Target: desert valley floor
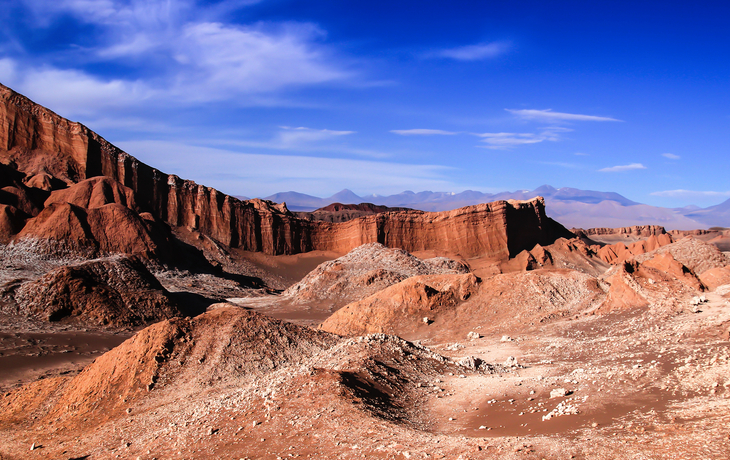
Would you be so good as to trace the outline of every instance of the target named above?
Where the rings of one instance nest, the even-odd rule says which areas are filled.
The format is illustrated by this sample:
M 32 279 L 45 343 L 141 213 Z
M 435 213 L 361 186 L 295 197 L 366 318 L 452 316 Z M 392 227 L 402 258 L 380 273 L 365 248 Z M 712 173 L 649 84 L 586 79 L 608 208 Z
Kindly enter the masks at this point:
M 730 451 L 730 230 L 722 228 L 676 231 L 653 225 L 618 228 L 568 229 L 547 216 L 544 199 L 497 201 L 436 213 L 360 205 L 296 216 L 283 204 L 257 199 L 244 201 L 147 166 L 79 124 L 67 120 L 0 85 L 0 459 L 220 458 L 243 459 L 323 458 L 330 459 L 728 459 Z
M 240 295 L 210 305 L 198 316 L 168 320 L 139 331 L 77 326 L 4 316 L 2 340 L 2 458 L 687 458 L 727 458 L 730 453 L 730 304 L 730 284 L 719 284 L 707 292 L 659 269 L 634 272 L 629 279 L 649 304 L 606 308 L 599 279 L 560 267 L 478 277 L 470 273 L 416 275 L 368 296 L 370 319 L 329 318 L 328 292 L 340 280 L 356 280 L 337 289 L 357 291 L 367 287 L 356 264 L 381 264 L 364 271 L 372 285 L 377 267 L 393 273 L 413 268 L 414 256 L 370 244 L 349 260 L 311 276 L 297 293 Z M 296 268 L 321 261 L 327 254 L 271 257 L 268 266 L 252 257 L 259 270 L 268 269 L 270 278 L 284 284 L 298 275 Z M 178 274 L 165 284 L 172 294 L 184 284 L 205 286 L 198 275 Z M 665 246 L 686 257 L 688 242 L 710 245 L 690 237 Z M 346 330 L 343 339 L 322 329 Z M 703 257 L 683 260 L 690 265 L 706 262 Z M 215 286 L 226 281 L 211 276 L 206 281 Z

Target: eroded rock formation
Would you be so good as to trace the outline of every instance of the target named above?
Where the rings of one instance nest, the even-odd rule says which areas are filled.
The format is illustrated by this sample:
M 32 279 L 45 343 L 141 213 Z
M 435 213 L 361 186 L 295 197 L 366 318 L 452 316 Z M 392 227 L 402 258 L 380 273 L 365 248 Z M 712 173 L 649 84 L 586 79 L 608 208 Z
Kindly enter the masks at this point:
M 47 192 L 57 184 L 73 185 L 98 176 L 104 176 L 122 185 L 116 186 L 106 181 L 87 184 L 87 193 L 67 192 L 54 194 L 92 207 L 109 200 L 129 207 L 132 200 L 139 209 L 170 225 L 193 229 L 227 246 L 272 254 L 288 254 L 318 250 L 329 250 L 344 253 L 362 244 L 376 242 L 410 251 L 435 250 L 471 257 L 507 258 L 538 244 L 548 244 L 558 237 L 570 235 L 565 228 L 545 216 L 544 202 L 541 198 L 525 201 L 501 201 L 440 213 L 408 211 L 372 215 L 340 223 L 311 222 L 298 219 L 283 206 L 260 200 L 241 201 L 210 188 L 166 174 L 139 161 L 111 144 L 81 124 L 67 120 L 3 86 L 0 90 L 0 161 L 22 173 L 26 181 L 40 187 L 36 189 Z M 134 201 L 123 191 L 122 186 L 134 191 Z M 94 187 L 106 188 L 109 192 L 94 191 Z M 122 196 L 128 201 L 120 203 Z
M 545 321 L 575 314 L 600 304 L 605 297 L 605 292 L 596 279 L 588 275 L 573 271 L 555 270 L 537 270 L 504 274 L 481 280 L 470 274 L 421 276 L 410 278 L 360 301 L 349 304 L 336 312 L 321 325 L 323 330 L 345 335 L 357 335 L 376 332 L 393 333 L 407 338 L 447 336 L 452 338 L 463 337 L 471 330 L 485 331 L 498 323 L 516 322 L 520 324 Z
M 323 303 L 331 309 L 335 309 L 353 301 L 361 299 L 412 276 L 438 274 L 461 274 L 469 272 L 466 264 L 442 257 L 422 260 L 403 250 L 388 248 L 378 243 L 371 243 L 356 248 L 344 256 L 321 264 L 303 279 L 285 291 L 284 295 L 297 304 Z
M 70 320 L 90 325 L 117 327 L 132 327 L 181 315 L 181 311 L 166 291 L 138 258 L 125 256 L 106 257 L 55 269 L 35 281 L 25 283 L 18 288 L 15 297 L 20 313 L 50 321 Z
M 653 236 L 663 235 L 667 232 L 664 227 L 655 225 L 643 225 L 637 226 L 615 228 L 600 228 L 578 229 L 571 229 L 576 233 L 581 233 L 589 237 L 596 236 L 605 236 L 609 235 L 614 236 L 618 235 L 623 236 L 630 236 L 646 238 Z

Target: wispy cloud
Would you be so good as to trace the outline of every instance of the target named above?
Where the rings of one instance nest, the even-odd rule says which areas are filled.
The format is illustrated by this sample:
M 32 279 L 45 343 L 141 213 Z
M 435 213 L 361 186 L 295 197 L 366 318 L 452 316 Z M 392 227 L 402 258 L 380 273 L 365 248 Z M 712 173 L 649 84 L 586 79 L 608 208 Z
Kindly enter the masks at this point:
M 451 190 L 461 188 L 449 180 L 448 173 L 454 168 L 429 164 L 410 164 L 378 161 L 319 157 L 302 155 L 281 155 L 242 153 L 229 150 L 191 145 L 178 142 L 150 141 L 120 142 L 121 147 L 147 164 L 153 164 L 165 172 L 179 175 L 216 188 L 228 194 L 255 196 L 265 196 L 284 190 L 295 190 L 320 196 L 327 196 L 344 187 L 369 193 L 387 194 L 398 193 L 404 189 L 423 190 Z M 221 172 L 220 165 L 226 165 L 225 172 Z
M 314 24 L 303 22 L 231 24 L 216 6 L 205 7 L 193 1 L 142 0 L 25 0 L 25 5 L 37 21 L 37 28 L 69 15 L 79 22 L 93 24 L 94 45 L 71 47 L 65 51 L 63 63 L 40 65 L 25 61 L 22 54 L 6 59 L 0 73 L 5 82 L 28 96 L 67 114 L 76 114 L 83 111 L 82 107 L 125 107 L 152 100 L 158 106 L 190 105 L 223 100 L 243 105 L 271 105 L 276 96 L 292 89 L 331 83 L 354 82 L 359 78 L 348 62 L 325 43 L 326 33 Z M 117 64 L 133 68 L 138 77 L 111 78 L 87 69 L 88 64 Z M 243 7 L 252 1 L 226 2 L 228 10 Z
M 455 132 L 435 129 L 409 129 L 407 130 L 392 130 L 389 132 L 401 135 L 406 136 L 435 135 L 455 135 L 459 133 Z
M 309 85 L 346 79 L 352 75 L 331 62 L 326 49 L 316 44 L 317 39 L 323 32 L 314 26 L 306 24 L 285 25 L 279 30 L 269 31 L 259 27 L 230 26 L 218 23 L 202 23 L 186 26 L 183 30 L 182 41 L 178 40 L 176 48 L 170 51 L 183 70 L 177 76 L 179 90 L 187 92 L 190 87 L 203 91 L 203 97 L 221 99 L 236 93 L 250 93 L 269 92 L 293 86 Z
M 313 152 L 339 156 L 350 155 L 359 157 L 382 158 L 389 158 L 392 154 L 382 151 L 356 147 L 345 141 L 351 135 L 356 134 L 355 131 L 316 129 L 305 127 L 296 127 L 280 126 L 278 130 L 265 138 L 253 139 L 241 139 L 238 133 L 228 133 L 222 137 L 203 139 L 199 140 L 206 146 L 219 146 L 223 148 L 244 148 L 287 151 L 292 152 Z
M 329 140 L 356 133 L 353 131 L 340 131 L 324 129 L 314 129 L 303 127 L 292 128 L 292 127 L 281 126 L 282 131 L 278 132 L 278 139 L 283 146 L 290 146 L 292 147 L 299 146 L 303 143 L 309 143 Z
M 697 199 L 717 197 L 730 197 L 730 191 L 696 191 L 680 189 L 675 190 L 659 191 L 650 193 L 650 195 L 662 197 L 677 198 L 693 198 Z
M 523 119 L 545 121 L 543 122 L 566 121 L 598 121 L 600 122 L 611 121 L 615 122 L 622 121 L 614 118 L 599 116 L 558 112 L 554 112 L 550 109 L 539 110 L 533 109 L 504 109 L 507 111 Z
M 597 170 L 600 172 L 623 172 L 627 171 L 636 170 L 647 169 L 643 164 L 639 163 L 632 163 L 632 164 L 609 167 L 604 168 Z
M 480 147 L 492 149 L 507 149 L 516 147 L 522 145 L 539 143 L 545 141 L 556 141 L 560 140 L 560 133 L 568 132 L 573 130 L 560 127 L 547 127 L 536 133 L 474 133 L 474 135 L 483 138 L 482 142 L 488 145 L 480 145 Z
M 663 153 L 662 156 L 669 159 L 674 160 L 678 160 L 682 158 L 678 155 L 670 153 Z
M 431 58 L 443 58 L 452 59 L 460 61 L 474 61 L 494 58 L 506 53 L 511 46 L 505 42 L 493 42 L 491 43 L 482 43 L 452 48 L 438 50 L 427 53 L 425 56 Z
M 14 59 L 0 59 L 0 81 L 36 101 L 66 116 L 81 116 L 93 113 L 101 113 L 110 108 L 124 108 L 137 105 L 157 96 L 158 92 L 143 82 L 118 79 L 103 80 L 78 70 L 62 70 L 49 67 L 35 68 L 22 66 Z
M 590 156 L 589 154 L 581 152 L 575 152 L 574 155 L 579 156 Z

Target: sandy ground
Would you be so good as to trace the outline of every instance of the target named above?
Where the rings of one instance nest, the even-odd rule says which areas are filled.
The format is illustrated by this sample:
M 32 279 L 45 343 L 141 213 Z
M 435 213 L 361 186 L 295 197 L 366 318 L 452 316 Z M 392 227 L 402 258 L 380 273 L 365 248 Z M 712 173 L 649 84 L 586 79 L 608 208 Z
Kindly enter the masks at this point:
M 684 312 L 665 317 L 649 311 L 633 311 L 559 321 L 536 328 L 509 328 L 510 339 L 497 335 L 455 342 L 426 344 L 431 350 L 457 359 L 472 355 L 494 365 L 515 357 L 516 365 L 500 367 L 494 372 L 480 372 L 451 365 L 434 372 L 405 376 L 414 398 L 420 397 L 417 414 L 405 420 L 387 420 L 362 401 L 364 397 L 343 396 L 341 385 L 331 380 L 325 370 L 309 372 L 287 369 L 242 388 L 211 388 L 205 395 L 187 396 L 185 404 L 172 408 L 151 403 L 144 407 L 134 407 L 130 415 L 114 424 L 97 428 L 86 439 L 50 432 L 8 433 L 23 448 L 4 448 L 4 458 L 51 458 L 62 453 L 70 458 L 463 458 L 720 459 L 730 458 L 730 343 L 727 339 L 730 311 L 727 296 L 711 292 L 700 313 Z M 30 451 L 32 442 L 45 447 Z
M 0 314 L 0 392 L 5 391 L 36 380 L 61 375 L 74 375 L 99 356 L 120 344 L 131 336 L 134 332 L 113 332 L 90 328 L 81 328 L 47 323 Z
M 103 423 L 49 421 L 35 424 L 32 413 L 20 421 L 0 423 L 0 459 L 53 458 L 241 458 L 258 459 L 307 458 L 582 459 L 730 459 L 730 284 L 705 294 L 707 301 L 696 308 L 666 310 L 655 306 L 600 315 L 582 314 L 531 325 L 505 321 L 489 328 L 490 334 L 483 337 L 478 328 L 442 341 L 419 340 L 422 345 L 449 360 L 442 362 L 425 352 L 379 338 L 363 342 L 343 340 L 334 350 L 281 366 L 275 371 L 196 389 L 182 383 L 153 390 L 142 400 L 130 403 L 128 411 Z M 2 387 L 8 402 L 20 383 L 41 379 L 40 389 L 62 388 L 67 378 L 127 336 L 90 330 L 50 329 L 37 323 L 15 324 L 7 319 L 0 334 L 0 362 L 3 366 Z M 277 295 L 238 300 L 245 308 L 305 325 L 315 325 L 323 319 L 321 310 L 302 311 L 282 302 Z M 294 257 L 266 263 L 293 278 L 298 273 Z M 471 356 L 485 363 L 479 370 L 458 364 Z M 317 255 L 306 262 L 313 265 L 333 255 Z M 467 332 L 480 333 L 480 338 L 467 338 Z

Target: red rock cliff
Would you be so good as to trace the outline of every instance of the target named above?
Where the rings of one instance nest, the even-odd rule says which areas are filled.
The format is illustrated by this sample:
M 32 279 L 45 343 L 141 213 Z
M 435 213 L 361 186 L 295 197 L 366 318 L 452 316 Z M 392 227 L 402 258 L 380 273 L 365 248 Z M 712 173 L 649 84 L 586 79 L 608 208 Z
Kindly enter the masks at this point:
M 538 244 L 549 244 L 558 237 L 571 235 L 563 227 L 546 217 L 542 198 L 521 202 L 501 201 L 437 213 L 414 211 L 392 212 L 364 217 L 341 223 L 311 222 L 297 218 L 284 207 L 260 200 L 241 201 L 211 188 L 164 173 L 141 162 L 111 144 L 83 125 L 65 119 L 0 84 L 0 162 L 14 166 L 28 178 L 41 175 L 46 183 L 49 176 L 70 185 L 96 176 L 106 176 L 133 190 L 136 204 L 141 212 L 148 212 L 171 225 L 189 227 L 229 246 L 273 254 L 287 254 L 319 250 L 332 250 L 344 253 L 364 243 L 377 242 L 409 251 L 438 250 L 459 254 L 464 257 L 480 256 L 506 258 Z

